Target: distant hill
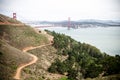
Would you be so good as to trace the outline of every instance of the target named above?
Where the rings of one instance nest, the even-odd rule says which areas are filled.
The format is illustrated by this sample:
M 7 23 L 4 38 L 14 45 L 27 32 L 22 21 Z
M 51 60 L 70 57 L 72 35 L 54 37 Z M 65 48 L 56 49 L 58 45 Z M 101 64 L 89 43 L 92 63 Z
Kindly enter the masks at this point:
M 71 26 L 78 26 L 79 24 L 79 27 L 84 27 L 88 26 L 89 27 L 99 26 L 103 27 L 114 26 L 120 26 L 120 20 L 98 20 L 90 19 L 86 20 L 88 19 L 84 20 L 72 21 L 70 22 L 71 24 Z M 62 21 L 55 21 L 57 22 L 49 21 L 29 21 L 25 23 L 32 24 L 38 24 L 36 25 L 43 24 L 54 24 L 54 26 L 56 26 L 60 25 L 64 27 L 68 26 L 68 21 L 66 20 Z M 91 26 L 91 25 L 92 25 L 93 26 Z

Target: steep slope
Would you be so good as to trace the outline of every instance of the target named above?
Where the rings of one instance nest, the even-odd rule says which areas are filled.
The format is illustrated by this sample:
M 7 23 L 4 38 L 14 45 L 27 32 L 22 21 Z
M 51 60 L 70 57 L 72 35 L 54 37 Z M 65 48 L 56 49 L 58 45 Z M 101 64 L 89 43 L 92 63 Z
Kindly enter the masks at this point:
M 56 53 L 56 49 L 53 47 L 49 45 L 50 46 L 46 46 L 42 48 L 38 48 L 30 51 L 28 52 L 31 53 L 38 57 L 39 58 L 36 64 L 32 65 L 33 66 L 27 67 L 25 68 L 22 73 L 24 74 L 21 74 L 25 76 L 22 76 L 22 80 L 57 80 L 65 75 L 55 74 L 50 73 L 46 70 L 52 65 L 50 64 L 54 62 L 56 58 L 60 57 L 62 56 L 58 56 Z
M 53 35 L 54 37 L 54 41 L 53 45 L 57 50 L 57 54 L 60 55 L 68 55 L 68 58 L 66 60 L 62 61 L 58 59 L 49 67 L 48 71 L 54 73 L 59 73 L 68 76 L 68 79 L 73 80 L 81 80 L 87 78 L 95 78 L 101 76 L 107 76 L 109 77 L 110 75 L 120 74 L 120 67 L 119 69 L 120 63 L 120 57 L 119 55 L 113 56 L 111 56 L 105 53 L 102 53 L 99 49 L 94 46 L 90 45 L 91 44 L 81 43 L 76 41 L 70 37 L 63 34 L 55 33 L 54 31 L 52 32 L 48 31 L 48 33 Z M 118 75 L 111 77 L 111 80 L 119 80 L 120 78 Z M 107 77 L 101 79 L 105 80 Z
M 31 80 L 29 79 L 36 80 L 40 80 L 45 78 L 47 76 L 48 76 L 47 80 L 50 77 L 52 77 L 51 80 L 55 80 L 52 78 L 57 76 L 57 78 L 61 77 L 61 75 L 57 74 L 52 74 L 47 71 L 47 69 L 55 59 L 58 56 L 54 53 L 56 53 L 56 49 L 51 46 L 52 45 L 40 47 L 42 45 L 46 45 L 50 43 L 53 39 L 53 37 L 49 35 L 45 32 L 39 31 L 34 29 L 29 26 L 24 24 L 24 25 L 19 21 L 13 19 L 0 14 L 0 17 L 2 16 L 2 19 L 0 18 L 0 23 L 4 23 L 9 22 L 9 24 L 0 24 L 0 41 L 1 39 L 0 45 L 1 43 L 0 52 L 0 71 L 4 72 L 5 73 L 0 73 L 0 80 L 13 80 L 14 77 L 17 69 L 24 64 L 28 64 L 32 59 L 32 57 L 28 55 L 31 53 L 39 58 L 36 64 L 32 65 L 29 66 L 22 70 L 21 75 L 22 80 Z M 29 54 L 27 53 L 22 52 L 23 49 L 27 50 L 28 48 L 35 49 L 30 51 Z M 38 46 L 38 47 L 36 50 L 35 48 Z M 35 74 L 40 73 L 37 75 Z M 5 48 L 4 46 L 5 44 Z M 42 77 L 44 76 L 44 78 Z M 16 25 L 17 24 L 19 25 Z
M 33 46 L 38 46 L 42 44 L 49 43 L 49 42 L 46 36 L 45 35 L 45 34 L 40 33 L 39 35 L 33 28 L 29 26 L 24 24 L 25 25 L 16 25 L 18 26 L 14 25 L 0 25 L 0 39 L 4 39 L 7 43 L 17 48 L 22 50 L 24 47 Z M 12 24 L 22 24 L 21 22 L 11 18 L 5 16 L 1 14 L 0 13 L 0 17 L 2 17 L 2 19 L 0 18 L 1 21 L 3 21 L 3 23 L 7 21 Z
M 24 47 L 33 46 L 39 46 L 40 44 L 49 43 L 47 39 L 44 34 L 37 34 L 34 29 L 33 30 L 30 26 L 24 25 L 26 26 L 12 26 L 4 25 L 0 25 L 0 35 L 1 37 L 0 38 L 6 40 L 6 42 L 15 47 L 22 50 Z
M 0 14 L 0 23 L 5 23 L 3 22 L 12 23 L 19 24 L 17 23 L 21 24 L 21 22 L 15 19 L 13 19 L 2 14 Z
M 14 73 L 15 73 L 17 68 L 19 65 L 27 63 L 33 59 L 27 54 L 25 54 L 21 51 L 13 47 L 1 40 L 0 41 L 0 72 L 1 70 L 0 75 L 0 80 L 13 80 Z

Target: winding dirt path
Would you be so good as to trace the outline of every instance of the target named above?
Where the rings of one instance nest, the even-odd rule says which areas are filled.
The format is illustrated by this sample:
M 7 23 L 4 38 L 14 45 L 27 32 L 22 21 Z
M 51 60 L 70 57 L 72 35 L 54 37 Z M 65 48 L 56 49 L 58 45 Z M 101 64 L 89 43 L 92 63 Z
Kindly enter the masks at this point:
M 30 56 L 34 59 L 28 63 L 22 65 L 17 68 L 16 73 L 14 77 L 14 79 L 19 80 L 20 79 L 21 71 L 21 70 L 27 66 L 31 65 L 35 63 L 36 63 L 36 62 L 38 59 L 35 55 L 31 54 L 28 55 Z M 33 49 L 44 47 L 52 44 L 52 43 L 44 45 L 43 45 L 35 47 L 30 46 L 32 47 L 27 47 L 23 49 L 23 52 L 26 52 Z

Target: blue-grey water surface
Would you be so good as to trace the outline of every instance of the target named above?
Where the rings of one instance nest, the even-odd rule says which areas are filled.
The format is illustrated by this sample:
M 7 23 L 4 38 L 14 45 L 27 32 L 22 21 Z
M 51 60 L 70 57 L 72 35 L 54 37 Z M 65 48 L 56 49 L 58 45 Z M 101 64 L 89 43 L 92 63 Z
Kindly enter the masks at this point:
M 92 45 L 97 47 L 98 48 L 103 52 L 106 52 L 107 54 L 114 55 L 119 54 L 120 56 L 120 27 L 106 27 L 108 28 L 103 27 L 87 28 L 72 29 L 68 30 L 67 29 L 66 27 L 51 27 L 47 28 L 39 28 L 42 29 L 47 29 L 51 31 L 54 31 L 59 33 L 63 33 L 70 36 L 76 40 L 81 42 L 84 43 L 82 42 L 88 43 Z

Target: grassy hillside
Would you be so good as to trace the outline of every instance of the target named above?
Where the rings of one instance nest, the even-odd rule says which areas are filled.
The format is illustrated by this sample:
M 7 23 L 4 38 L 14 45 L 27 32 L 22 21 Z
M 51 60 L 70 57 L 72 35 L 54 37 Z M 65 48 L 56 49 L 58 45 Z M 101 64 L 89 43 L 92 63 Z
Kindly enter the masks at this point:
M 35 55 L 39 58 L 36 64 L 29 66 L 31 67 L 27 67 L 23 70 L 22 74 L 23 72 L 23 75 L 27 75 L 27 78 L 26 76 L 22 76 L 22 79 L 25 80 L 50 80 L 48 79 L 52 80 L 56 80 L 52 78 L 55 77 L 56 77 L 58 76 L 54 76 L 54 73 L 52 76 L 52 74 L 47 71 L 48 67 L 50 66 L 53 61 L 54 63 L 54 59 L 58 57 L 58 55 L 56 55 L 56 51 L 55 48 L 54 48 L 51 46 L 47 46 L 45 47 L 36 49 L 29 51 L 31 53 Z
M 48 43 L 48 41 L 46 37 L 42 34 L 40 34 L 36 33 L 34 29 L 29 26 L 26 25 L 22 26 L 14 26 L 10 25 L 12 26 L 4 25 L 0 25 L 0 35 L 1 37 L 0 38 L 5 40 L 6 42 L 15 47 L 19 49 L 23 49 L 25 47 L 32 46 L 36 46 L 46 43 Z
M 28 56 L 27 52 L 26 54 L 19 50 L 13 47 L 1 40 L 0 41 L 0 72 L 1 70 L 0 75 L 0 80 L 13 80 L 13 77 L 17 68 L 20 64 L 23 64 L 28 62 L 32 60 L 30 56 Z
M 42 34 L 39 34 L 31 27 L 27 25 L 16 25 L 18 26 L 14 25 L 0 25 L 0 39 L 4 39 L 7 43 L 19 49 L 23 49 L 24 47 L 33 46 L 37 46 L 42 44 L 49 43 L 48 38 L 47 40 L 47 36 L 46 38 L 45 35 L 41 33 Z M 21 24 L 21 22 L 11 18 L 5 16 L 1 14 L 0 13 L 0 17 L 4 18 L 5 20 L 13 24 L 15 23 L 16 24 Z M 5 21 L 3 20 L 0 18 L 1 21 Z
M 28 63 L 31 59 L 31 58 L 27 53 L 23 53 L 21 50 L 27 47 L 34 46 L 40 46 L 40 45 L 49 43 L 49 41 L 47 37 L 46 38 L 45 34 L 39 33 L 37 33 L 34 29 L 27 25 L 0 25 L 0 71 L 3 73 L 0 73 L 0 80 L 13 80 L 13 77 L 18 66 L 22 65 L 20 64 Z M 21 24 L 21 22 L 8 17 L 1 14 L 0 13 L 0 17 L 4 18 L 4 19 L 10 23 L 15 24 Z M 4 20 L 0 18 L 0 22 L 4 22 Z
M 15 19 L 13 19 L 2 14 L 0 14 L 0 22 L 5 22 L 6 21 L 10 23 L 16 23 L 14 24 L 20 23 L 21 23 L 21 22 Z

